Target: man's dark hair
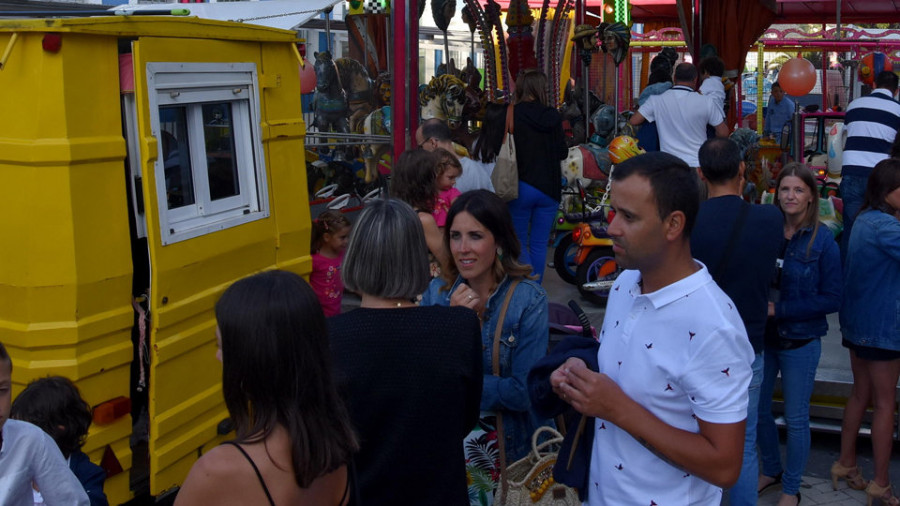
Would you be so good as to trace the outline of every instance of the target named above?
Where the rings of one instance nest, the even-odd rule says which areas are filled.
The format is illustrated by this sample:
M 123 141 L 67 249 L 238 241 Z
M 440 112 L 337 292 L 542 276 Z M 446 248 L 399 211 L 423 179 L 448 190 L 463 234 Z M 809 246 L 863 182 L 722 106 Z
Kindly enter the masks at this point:
M 433 138 L 439 141 L 451 141 L 451 133 L 448 125 L 444 121 L 437 118 L 432 118 L 424 121 L 422 128 L 422 132 L 423 140 L 427 140 Z
M 695 170 L 690 167 L 680 158 L 664 152 L 651 152 L 631 158 L 617 165 L 610 177 L 614 181 L 622 181 L 633 175 L 643 176 L 649 180 L 656 202 L 660 219 L 664 219 L 675 211 L 681 211 L 685 214 L 684 239 L 689 239 L 699 208 L 700 199 L 698 178 Z
M 896 93 L 898 86 L 898 76 L 892 71 L 885 70 L 879 73 L 876 77 L 875 82 L 876 88 L 882 88 L 890 90 L 892 93 Z
M 11 406 L 10 414 L 11 418 L 28 422 L 37 426 L 53 438 L 66 459 L 82 447 L 92 420 L 91 408 L 82 398 L 76 386 L 67 378 L 58 376 L 37 379 L 30 383 L 18 396 Z
M 706 71 L 710 76 L 717 77 L 721 77 L 724 75 L 725 67 L 724 61 L 717 56 L 710 56 L 701 60 L 698 66 L 698 71 L 701 75 Z
M 674 81 L 677 83 L 691 83 L 696 81 L 698 74 L 696 66 L 690 63 L 680 63 L 675 67 L 674 74 Z
M 710 184 L 722 184 L 735 178 L 738 174 L 740 164 L 742 160 L 740 149 L 735 142 L 727 138 L 714 138 L 706 141 L 701 147 L 698 154 L 702 174 Z
M 782 90 L 783 92 L 783 89 L 780 83 L 780 82 L 777 81 L 772 84 L 772 89 L 776 88 L 776 87 Z

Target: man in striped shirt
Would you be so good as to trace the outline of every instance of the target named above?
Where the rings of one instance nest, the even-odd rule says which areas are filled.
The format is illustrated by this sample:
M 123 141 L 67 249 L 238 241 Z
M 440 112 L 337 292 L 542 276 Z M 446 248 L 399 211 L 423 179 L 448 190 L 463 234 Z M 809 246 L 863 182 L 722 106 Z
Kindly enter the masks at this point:
M 842 179 L 840 189 L 843 200 L 843 231 L 841 241 L 842 260 L 846 253 L 853 222 L 861 207 L 868 177 L 875 164 L 884 159 L 888 158 L 892 144 L 900 128 L 900 104 L 894 98 L 898 88 L 898 76 L 891 71 L 886 70 L 878 74 L 875 81 L 876 88 L 871 94 L 853 100 L 848 107 L 845 118 L 845 126 L 847 137 L 843 152 Z

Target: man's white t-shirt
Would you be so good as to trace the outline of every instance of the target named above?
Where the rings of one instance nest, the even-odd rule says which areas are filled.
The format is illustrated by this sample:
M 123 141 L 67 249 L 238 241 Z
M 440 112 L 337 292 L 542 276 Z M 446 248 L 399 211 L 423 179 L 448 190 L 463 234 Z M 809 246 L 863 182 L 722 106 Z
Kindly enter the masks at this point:
M 637 111 L 648 121 L 657 123 L 661 151 L 671 154 L 680 158 L 692 167 L 699 167 L 698 155 L 699 149 L 707 139 L 706 125 L 715 127 L 725 121 L 723 109 L 717 106 L 713 99 L 695 92 L 689 87 L 676 85 L 664 93 L 650 97 Z
M 486 164 L 467 157 L 458 157 L 463 168 L 462 173 L 457 179 L 455 187 L 462 193 L 472 190 L 479 189 L 485 189 L 493 192 L 494 188 L 491 181 L 491 173 L 494 163 Z
M 754 354 L 738 312 L 731 301 L 713 281 L 705 266 L 697 262 L 702 268 L 690 276 L 649 294 L 642 294 L 639 271 L 626 270 L 617 279 L 612 289 L 600 335 L 598 357 L 599 369 L 619 385 L 626 394 L 667 424 L 686 431 L 699 433 L 698 418 L 710 423 L 727 424 L 740 422 L 746 418 L 749 385 Z M 597 418 L 590 468 L 587 506 L 649 505 L 719 505 L 722 498 L 721 489 L 665 461 L 617 426 Z

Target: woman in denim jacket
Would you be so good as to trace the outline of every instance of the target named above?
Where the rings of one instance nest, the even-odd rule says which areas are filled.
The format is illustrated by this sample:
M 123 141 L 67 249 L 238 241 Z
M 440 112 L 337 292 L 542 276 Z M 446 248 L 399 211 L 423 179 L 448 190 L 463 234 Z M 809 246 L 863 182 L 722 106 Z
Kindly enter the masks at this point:
M 444 234 L 445 243 L 451 254 L 452 260 L 443 277 L 434 279 L 423 296 L 422 305 L 464 306 L 476 311 L 482 324 L 483 364 L 484 375 L 481 401 L 482 419 L 502 414 L 506 462 L 510 464 L 529 453 L 532 433 L 540 426 L 551 422 L 539 419 L 532 411 L 527 386 L 527 375 L 532 366 L 546 354 L 549 334 L 547 296 L 542 286 L 527 278 L 532 267 L 518 262 L 521 251 L 510 216 L 503 201 L 493 193 L 485 190 L 465 192 L 453 203 L 448 214 Z M 517 283 L 504 317 L 499 349 L 499 377 L 492 374 L 494 336 L 504 301 L 513 283 Z
M 775 204 L 781 208 L 785 216 L 785 242 L 780 260 L 780 299 L 769 303 L 769 315 L 774 324 L 767 328 L 764 356 L 764 377 L 760 394 L 758 433 L 762 470 L 758 485 L 761 491 L 781 483 L 783 488 L 778 506 L 794 506 L 800 501 L 799 487 L 809 454 L 810 445 L 809 404 L 821 351 L 820 337 L 828 333 L 826 315 L 839 310 L 841 299 L 841 266 L 838 246 L 828 228 L 819 224 L 817 185 L 810 169 L 800 163 L 785 165 L 776 182 Z M 777 431 L 771 409 L 775 378 L 781 371 L 787 436 L 786 462 L 782 468 Z
M 893 494 L 890 485 L 889 465 L 891 457 L 895 392 L 900 370 L 900 159 L 886 159 L 876 165 L 869 177 L 861 211 L 854 222 L 847 255 L 843 305 L 839 314 L 844 347 L 849 348 L 854 384 L 845 408 L 842 426 L 840 459 L 832 466 L 833 485 L 841 477 L 847 478 L 848 484 L 863 488 L 865 482 L 856 464 L 856 441 L 862 418 L 871 399 L 874 406 L 871 438 L 873 447 L 874 477 L 865 490 L 870 499 L 881 499 L 882 504 L 897 506 L 900 502 Z

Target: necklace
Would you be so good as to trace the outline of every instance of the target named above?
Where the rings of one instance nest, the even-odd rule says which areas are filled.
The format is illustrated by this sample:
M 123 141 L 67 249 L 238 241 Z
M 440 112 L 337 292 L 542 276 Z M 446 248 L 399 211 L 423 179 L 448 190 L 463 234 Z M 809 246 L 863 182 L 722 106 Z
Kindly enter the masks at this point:
M 487 306 L 487 302 L 494 293 L 498 287 L 498 284 L 495 282 L 490 288 L 487 293 L 487 297 L 485 299 L 485 303 L 480 309 L 476 309 L 476 315 L 480 323 L 484 323 L 484 315 Z
M 369 308 L 384 309 L 395 308 L 414 307 L 418 306 L 418 303 L 405 299 L 388 299 L 364 295 L 363 295 L 360 307 Z

